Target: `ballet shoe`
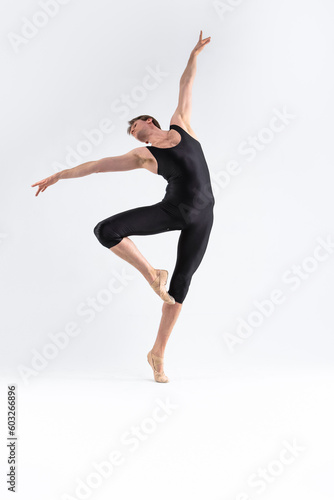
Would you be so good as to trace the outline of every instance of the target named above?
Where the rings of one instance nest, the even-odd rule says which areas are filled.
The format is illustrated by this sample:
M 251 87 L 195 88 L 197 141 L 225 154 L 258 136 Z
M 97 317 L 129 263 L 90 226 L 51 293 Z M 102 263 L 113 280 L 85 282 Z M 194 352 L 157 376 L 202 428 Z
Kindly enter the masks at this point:
M 175 304 L 175 300 L 167 291 L 165 286 L 167 282 L 168 275 L 168 271 L 166 270 L 160 270 L 159 268 L 157 277 L 150 285 L 153 289 L 160 297 L 165 302 L 169 304 Z
M 166 376 L 164 372 L 159 373 L 156 369 L 157 366 L 163 364 L 163 357 L 161 357 L 154 355 L 151 350 L 147 355 L 147 359 L 149 363 L 153 370 L 154 376 L 155 381 L 164 383 L 169 382 L 169 380 L 167 376 Z

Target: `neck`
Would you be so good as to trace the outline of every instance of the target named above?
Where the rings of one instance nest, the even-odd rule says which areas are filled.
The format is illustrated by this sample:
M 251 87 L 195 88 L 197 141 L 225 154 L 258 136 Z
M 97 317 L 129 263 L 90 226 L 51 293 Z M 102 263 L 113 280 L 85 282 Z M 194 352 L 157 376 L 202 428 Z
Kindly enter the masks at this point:
M 171 131 L 165 131 L 158 129 L 160 130 L 154 131 L 153 131 L 149 134 L 148 139 L 146 142 L 146 143 L 150 142 L 153 146 L 153 143 L 157 143 L 159 144 L 168 141 L 169 137 L 169 132 Z

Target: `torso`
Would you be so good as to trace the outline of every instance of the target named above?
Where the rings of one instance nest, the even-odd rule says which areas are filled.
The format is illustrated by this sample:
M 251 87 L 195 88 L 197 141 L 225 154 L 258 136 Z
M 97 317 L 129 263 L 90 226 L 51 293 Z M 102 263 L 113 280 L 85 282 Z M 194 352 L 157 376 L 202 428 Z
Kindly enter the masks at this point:
M 158 174 L 158 166 L 156 158 L 152 154 L 147 147 L 142 147 L 137 149 L 140 150 L 140 156 L 145 160 L 142 165 L 144 169 L 145 168 L 155 174 Z M 172 128 L 169 132 L 169 141 L 159 144 L 154 145 L 159 148 L 169 148 L 175 146 L 181 142 L 181 136 L 179 132 Z M 198 140 L 196 135 L 191 128 L 186 126 L 182 120 L 178 119 L 172 119 L 170 125 L 174 124 L 178 125 L 188 132 L 194 139 Z

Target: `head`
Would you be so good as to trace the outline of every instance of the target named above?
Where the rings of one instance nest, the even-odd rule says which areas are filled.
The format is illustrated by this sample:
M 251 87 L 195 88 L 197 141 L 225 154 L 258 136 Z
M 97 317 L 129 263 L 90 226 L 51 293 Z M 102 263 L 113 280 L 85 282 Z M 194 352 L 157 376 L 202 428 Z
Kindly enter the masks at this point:
M 155 118 L 149 115 L 140 115 L 128 121 L 129 125 L 127 132 L 129 135 L 133 135 L 137 139 L 142 142 L 148 143 L 149 141 L 150 132 L 158 127 L 161 131 L 161 126 Z

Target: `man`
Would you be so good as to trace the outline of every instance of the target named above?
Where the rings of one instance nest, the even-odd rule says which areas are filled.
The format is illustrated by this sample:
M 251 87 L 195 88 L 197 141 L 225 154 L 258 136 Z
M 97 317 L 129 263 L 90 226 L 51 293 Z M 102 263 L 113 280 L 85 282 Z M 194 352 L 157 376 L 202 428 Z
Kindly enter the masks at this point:
M 147 356 L 157 382 L 169 382 L 163 370 L 163 361 L 166 344 L 182 308 L 182 304 L 188 292 L 192 277 L 203 258 L 208 242 L 213 222 L 213 207 L 215 202 L 212 191 L 208 167 L 200 144 L 190 124 L 192 101 L 192 87 L 196 71 L 197 56 L 210 41 L 211 37 L 202 40 L 202 30 L 198 42 L 192 51 L 186 68 L 180 80 L 179 102 L 171 119 L 169 131 L 162 130 L 157 120 L 149 115 L 141 115 L 129 121 L 128 133 L 140 141 L 151 146 L 138 147 L 121 156 L 109 157 L 85 163 L 71 169 L 66 169 L 32 185 L 39 187 L 36 196 L 58 180 L 84 176 L 94 173 L 124 171 L 140 168 L 145 168 L 153 173 L 161 175 L 168 181 L 165 198 L 155 205 L 135 208 L 109 217 L 96 225 L 94 232 L 101 244 L 138 269 L 154 290 L 163 299 L 162 316 L 155 344 Z M 181 230 L 178 244 L 176 265 L 171 280 L 169 290 L 165 287 L 168 275 L 166 270 L 153 268 L 128 236 L 157 234 L 170 230 Z

